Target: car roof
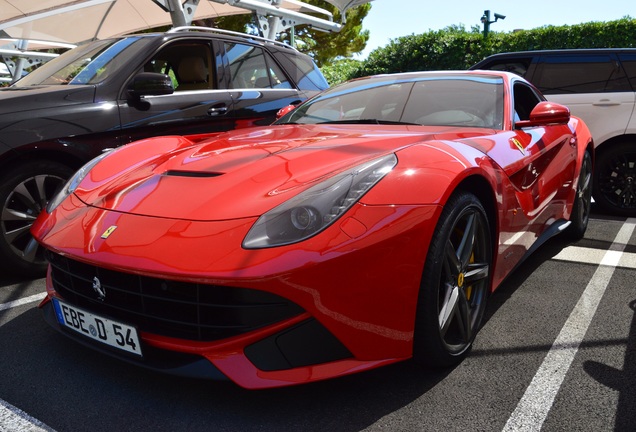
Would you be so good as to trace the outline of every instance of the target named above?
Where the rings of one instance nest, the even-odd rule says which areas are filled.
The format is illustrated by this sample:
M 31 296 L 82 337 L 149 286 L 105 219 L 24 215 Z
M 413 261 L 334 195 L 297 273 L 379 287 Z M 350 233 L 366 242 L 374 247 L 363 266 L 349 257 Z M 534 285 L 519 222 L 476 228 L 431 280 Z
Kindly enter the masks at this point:
M 247 42 L 263 46 L 267 46 L 285 49 L 296 53 L 300 52 L 296 48 L 282 42 L 258 36 L 221 29 L 206 27 L 190 26 L 174 28 L 166 32 L 142 33 L 132 34 L 121 36 L 120 38 L 132 37 L 145 38 L 159 38 L 172 39 L 198 37 L 230 40 L 243 43 Z
M 560 49 L 519 51 L 498 53 L 485 57 L 488 59 L 499 57 L 518 57 L 525 56 L 548 55 L 580 54 L 591 54 L 614 53 L 625 53 L 636 54 L 636 48 L 584 48 L 580 49 Z
M 471 77 L 481 77 L 488 78 L 499 77 L 505 79 L 520 78 L 516 75 L 506 71 L 490 70 L 443 70 L 439 71 L 424 71 L 408 72 L 385 74 L 381 74 L 358 78 L 358 80 L 370 79 L 379 80 L 383 79 L 400 81 L 403 80 L 410 80 L 419 78 L 436 77 L 460 77 L 464 76 Z

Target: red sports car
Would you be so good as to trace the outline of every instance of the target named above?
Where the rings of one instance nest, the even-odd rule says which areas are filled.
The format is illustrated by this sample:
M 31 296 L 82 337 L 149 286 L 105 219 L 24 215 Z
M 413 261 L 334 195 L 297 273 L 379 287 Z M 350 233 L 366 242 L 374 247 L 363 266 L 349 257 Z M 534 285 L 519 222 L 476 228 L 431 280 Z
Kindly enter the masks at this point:
M 588 128 L 564 106 L 547 102 L 537 89 L 516 75 L 500 72 L 469 71 L 412 73 L 361 78 L 328 90 L 284 115 L 275 125 L 202 137 L 166 136 L 139 141 L 105 154 L 86 165 L 74 176 L 40 216 L 32 231 L 48 255 L 47 297 L 40 306 L 47 321 L 64 334 L 95 349 L 150 368 L 185 375 L 228 379 L 245 388 L 275 387 L 310 382 L 366 370 L 410 358 L 425 365 L 446 366 L 456 364 L 468 353 L 481 323 L 488 296 L 517 265 L 543 241 L 561 231 L 575 239 L 583 236 L 589 219 L 593 144 Z

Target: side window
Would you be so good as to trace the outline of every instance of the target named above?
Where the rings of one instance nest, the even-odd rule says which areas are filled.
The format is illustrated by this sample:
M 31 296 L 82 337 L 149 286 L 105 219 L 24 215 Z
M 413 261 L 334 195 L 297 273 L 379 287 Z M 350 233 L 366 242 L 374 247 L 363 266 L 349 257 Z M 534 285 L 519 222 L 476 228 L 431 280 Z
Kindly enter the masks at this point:
M 636 90 L 636 54 L 621 54 L 619 57 L 626 74 L 631 85 L 632 90 Z
M 292 88 L 284 74 L 272 58 L 260 48 L 254 46 L 235 43 L 225 43 L 225 50 L 228 58 L 231 76 L 232 88 L 256 88 L 260 89 L 271 88 Z
M 520 82 L 516 82 L 513 87 L 514 109 L 514 116 L 513 121 L 524 120 L 529 120 L 531 111 L 542 100 L 530 86 Z
M 569 55 L 545 56 L 538 65 L 533 78 L 533 84 L 539 88 L 545 95 L 554 94 L 591 93 L 608 92 L 631 91 L 625 74 L 617 61 L 608 55 Z
M 284 88 L 288 89 L 291 88 L 291 85 L 278 65 L 268 56 L 267 61 L 268 66 L 269 64 L 269 72 L 273 88 Z
M 204 43 L 174 43 L 161 49 L 144 67 L 144 71 L 163 73 L 170 76 L 176 91 L 181 91 L 211 89 L 215 88 L 214 66 L 209 45 Z
M 310 57 L 297 53 L 291 53 L 283 51 L 275 51 L 274 55 L 278 61 L 290 75 L 297 85 L 299 89 L 310 91 L 319 91 L 327 89 L 329 85 L 317 66 Z
M 479 67 L 479 69 L 493 70 L 498 71 L 512 72 L 522 77 L 525 77 L 532 62 L 532 57 L 525 57 L 523 58 L 508 58 L 496 59 L 491 62 Z

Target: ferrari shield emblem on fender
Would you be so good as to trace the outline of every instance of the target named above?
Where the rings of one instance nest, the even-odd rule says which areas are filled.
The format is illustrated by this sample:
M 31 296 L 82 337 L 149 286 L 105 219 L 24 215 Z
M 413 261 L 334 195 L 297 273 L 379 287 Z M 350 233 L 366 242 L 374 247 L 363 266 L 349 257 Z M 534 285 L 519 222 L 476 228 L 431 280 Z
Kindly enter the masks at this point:
M 520 141 L 516 138 L 512 138 L 511 140 L 514 144 L 519 150 L 522 154 L 526 154 L 525 153 L 524 149 Z
M 112 225 L 114 226 L 110 226 L 101 236 L 102 239 L 106 239 L 114 232 L 117 227 L 116 225 Z

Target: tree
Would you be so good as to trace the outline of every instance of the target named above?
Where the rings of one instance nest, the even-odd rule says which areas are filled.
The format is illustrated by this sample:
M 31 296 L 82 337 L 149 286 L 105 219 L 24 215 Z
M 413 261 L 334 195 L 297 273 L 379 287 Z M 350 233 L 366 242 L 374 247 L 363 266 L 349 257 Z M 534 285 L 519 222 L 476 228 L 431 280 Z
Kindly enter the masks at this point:
M 301 26 L 295 31 L 296 48 L 312 57 L 319 67 L 327 65 L 339 58 L 349 58 L 365 49 L 369 37 L 369 30 L 362 30 L 362 22 L 369 12 L 372 6 L 367 3 L 351 9 L 346 12 L 346 22 L 339 33 L 325 33 L 306 26 Z M 325 9 L 333 13 L 335 22 L 340 22 L 341 15 L 338 9 L 325 1 L 321 0 L 305 0 L 306 3 Z M 283 40 L 289 41 L 289 35 L 284 35 Z
M 360 52 L 365 48 L 369 38 L 369 30 L 362 30 L 362 21 L 367 15 L 371 8 L 371 4 L 364 4 L 346 11 L 346 22 L 339 33 L 328 33 L 314 29 L 306 25 L 299 25 L 294 30 L 295 45 L 298 50 L 311 56 L 319 67 L 327 65 L 340 58 L 349 58 Z M 247 14 L 222 17 L 203 21 L 196 24 L 216 27 L 224 29 L 254 34 L 258 28 L 252 15 Z M 340 22 L 340 14 L 337 8 L 323 0 L 305 0 L 303 2 L 329 11 L 333 14 L 335 22 Z M 278 36 L 281 41 L 290 42 L 290 35 L 288 30 Z M 326 18 L 322 15 L 314 15 L 319 18 Z

